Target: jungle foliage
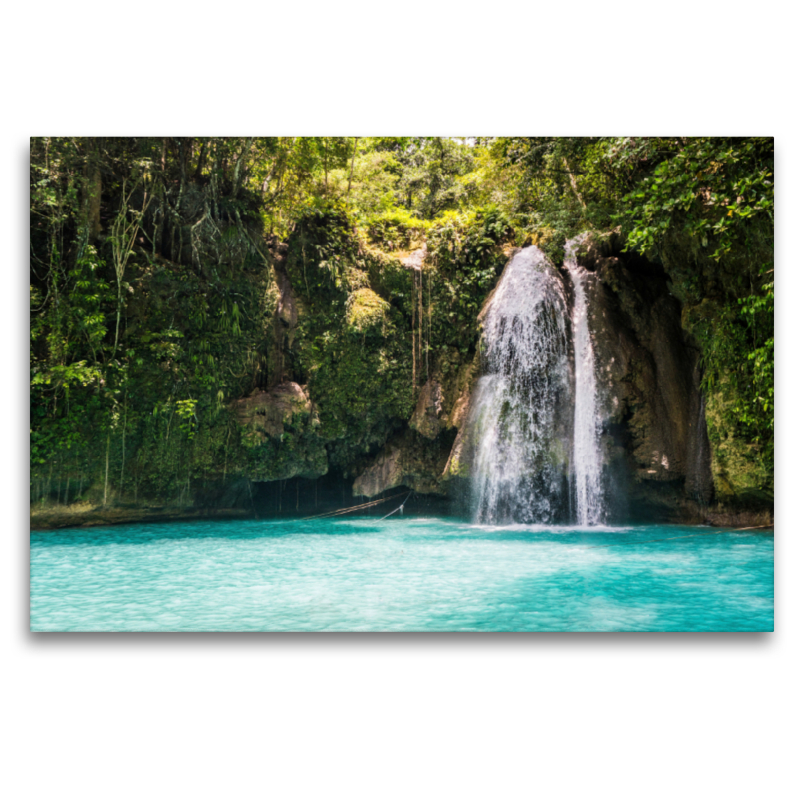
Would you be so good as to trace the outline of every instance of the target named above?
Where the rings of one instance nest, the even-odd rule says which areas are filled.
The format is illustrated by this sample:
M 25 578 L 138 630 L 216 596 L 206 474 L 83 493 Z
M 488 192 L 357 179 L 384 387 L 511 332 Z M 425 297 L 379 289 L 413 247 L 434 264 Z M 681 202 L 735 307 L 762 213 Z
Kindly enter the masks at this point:
M 208 487 L 305 446 L 314 449 L 312 463 L 351 471 L 409 419 L 419 388 L 439 365 L 469 362 L 478 346 L 477 313 L 498 278 L 511 246 L 535 242 L 560 262 L 564 240 L 581 231 L 619 229 L 628 245 L 663 265 L 684 308 L 684 326 L 703 354 L 706 389 L 714 405 L 711 442 L 738 441 L 759 459 L 767 483 L 771 482 L 774 404 L 773 145 L 771 138 L 468 138 L 424 137 L 46 138 L 31 139 L 31 488 L 35 502 L 135 502 L 143 496 L 188 503 L 199 484 Z M 244 440 L 231 408 L 232 401 L 287 379 L 305 386 L 315 408 L 315 427 L 299 429 L 257 452 Z M 282 322 L 284 276 L 298 305 L 296 323 Z M 421 270 L 403 266 L 411 250 L 426 245 L 428 256 Z

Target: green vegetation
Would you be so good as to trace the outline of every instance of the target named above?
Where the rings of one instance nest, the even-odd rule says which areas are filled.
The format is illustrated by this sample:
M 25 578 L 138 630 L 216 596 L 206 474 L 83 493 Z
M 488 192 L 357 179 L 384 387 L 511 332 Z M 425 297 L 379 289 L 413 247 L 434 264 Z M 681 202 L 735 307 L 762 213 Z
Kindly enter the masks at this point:
M 683 307 L 684 327 L 701 351 L 716 488 L 721 499 L 757 485 L 763 497 L 771 497 L 774 483 L 774 154 L 772 138 L 560 138 L 498 139 L 489 145 L 500 175 L 513 188 L 500 203 L 517 230 L 530 235 L 558 262 L 565 240 L 583 230 L 607 231 L 617 225 L 630 249 L 662 264 Z
M 773 144 L 771 139 L 596 138 L 256 137 L 250 138 L 37 138 L 31 140 L 31 497 L 33 502 L 135 503 L 144 500 L 185 504 L 238 476 L 269 478 L 321 474 L 332 467 L 351 475 L 410 419 L 419 388 L 436 370 L 445 375 L 472 361 L 478 346 L 477 316 L 513 247 L 535 242 L 559 263 L 565 239 L 583 230 L 619 230 L 628 247 L 663 265 L 684 308 L 684 329 L 701 350 L 718 491 L 756 486 L 768 497 L 772 491 L 774 418 Z M 282 435 L 257 442 L 242 433 L 233 401 L 286 381 L 304 385 L 314 413 L 286 423 Z M 428 257 L 418 270 L 403 263 L 412 251 L 425 245 Z

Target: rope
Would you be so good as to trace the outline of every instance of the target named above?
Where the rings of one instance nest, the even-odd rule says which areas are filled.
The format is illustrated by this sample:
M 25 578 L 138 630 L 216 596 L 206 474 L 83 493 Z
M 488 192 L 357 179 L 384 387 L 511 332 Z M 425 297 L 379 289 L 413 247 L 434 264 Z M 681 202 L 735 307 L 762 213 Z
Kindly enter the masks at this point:
M 401 494 L 396 495 L 368 502 L 355 506 L 337 510 L 313 516 L 302 518 L 302 521 L 321 518 L 341 515 L 349 513 L 353 511 L 366 508 L 371 507 L 389 500 L 399 498 Z
M 406 497 L 402 504 L 396 509 L 388 514 L 384 517 L 378 521 L 382 521 L 386 519 L 399 511 L 403 510 L 405 504 L 413 492 L 413 489 Z

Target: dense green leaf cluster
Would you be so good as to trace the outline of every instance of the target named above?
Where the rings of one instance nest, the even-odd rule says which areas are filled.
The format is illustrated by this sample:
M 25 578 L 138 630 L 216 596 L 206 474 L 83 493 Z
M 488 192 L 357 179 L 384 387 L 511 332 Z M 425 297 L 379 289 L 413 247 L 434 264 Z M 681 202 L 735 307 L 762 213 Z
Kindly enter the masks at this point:
M 411 275 L 397 264 L 370 253 L 362 245 L 352 222 L 339 206 L 323 210 L 315 209 L 300 220 L 288 244 L 287 269 L 305 308 L 299 321 L 292 358 L 293 375 L 307 387 L 319 411 L 319 438 L 330 441 L 329 452 L 333 466 L 345 468 L 360 456 L 384 442 L 389 434 L 409 416 L 413 403 L 410 318 Z
M 429 231 L 428 246 L 435 273 L 431 278 L 431 301 L 433 308 L 431 331 L 432 346 L 438 350 L 456 346 L 465 357 L 474 351 L 478 341 L 477 316 L 488 294 L 497 281 L 508 258 L 501 245 L 509 242 L 513 232 L 506 216 L 496 208 L 477 211 L 465 216 L 448 216 Z
M 303 459 L 309 474 L 337 466 L 351 471 L 409 419 L 420 386 L 431 374 L 471 362 L 478 346 L 478 314 L 514 245 L 539 244 L 559 264 L 565 239 L 585 230 L 618 230 L 626 245 L 662 265 L 683 308 L 684 330 L 702 353 L 710 435 L 716 454 L 758 466 L 761 486 L 771 487 L 774 407 L 774 160 L 772 139 L 549 137 L 469 138 L 424 137 L 42 138 L 31 141 L 31 487 L 34 499 L 112 501 L 148 496 L 188 502 L 198 482 L 219 482 L 241 473 L 273 478 Z M 315 415 L 256 447 L 241 435 L 231 403 L 287 379 L 306 386 Z M 419 269 L 403 263 L 412 250 L 426 245 L 428 257 Z

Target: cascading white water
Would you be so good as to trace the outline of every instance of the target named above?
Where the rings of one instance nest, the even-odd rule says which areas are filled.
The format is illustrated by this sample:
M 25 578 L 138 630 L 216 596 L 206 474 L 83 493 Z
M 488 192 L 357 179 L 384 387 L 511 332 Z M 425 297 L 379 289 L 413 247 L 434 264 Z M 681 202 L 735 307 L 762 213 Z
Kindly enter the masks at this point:
M 598 406 L 594 353 L 589 327 L 586 287 L 588 272 L 577 264 L 576 252 L 581 240 L 581 236 L 567 243 L 564 262 L 571 279 L 574 298 L 571 321 L 560 275 L 536 246 L 518 251 L 505 270 L 484 319 L 485 366 L 473 397 L 467 429 L 473 447 L 472 490 L 475 520 L 482 523 L 525 522 L 546 523 L 565 518 L 573 499 L 576 521 L 582 525 L 597 525 L 605 519 L 600 441 L 601 423 Z M 574 385 L 570 376 L 569 327 L 573 336 Z
M 603 521 L 605 514 L 602 487 L 602 459 L 599 440 L 601 424 L 598 414 L 594 354 L 588 321 L 588 306 L 586 294 L 587 271 L 577 264 L 576 251 L 583 237 L 578 237 L 568 242 L 565 249 L 565 266 L 569 273 L 574 291 L 572 322 L 575 370 L 573 445 L 572 463 L 574 479 L 577 519 L 580 525 L 594 525 Z
M 567 474 L 569 457 L 568 437 L 563 410 L 570 405 L 568 337 L 566 327 L 567 305 L 560 276 L 537 247 L 528 247 L 518 252 L 504 270 L 484 322 L 485 374 L 479 380 L 471 407 L 468 429 L 475 448 L 472 479 L 472 493 L 476 520 L 483 523 L 522 522 L 549 522 L 563 515 L 568 502 Z

